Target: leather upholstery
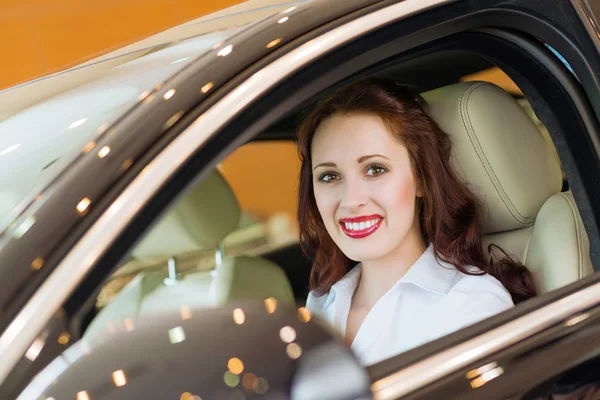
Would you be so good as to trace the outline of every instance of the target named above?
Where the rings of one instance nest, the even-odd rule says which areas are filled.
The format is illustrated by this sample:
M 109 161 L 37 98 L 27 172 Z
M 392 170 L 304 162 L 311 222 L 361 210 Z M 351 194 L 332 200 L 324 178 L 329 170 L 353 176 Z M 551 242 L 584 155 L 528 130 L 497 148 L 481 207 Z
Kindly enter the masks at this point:
M 142 259 L 152 257 L 168 257 L 200 250 L 209 250 L 216 249 L 218 245 L 226 236 L 237 228 L 240 218 L 240 209 L 236 197 L 222 176 L 216 171 L 209 175 L 193 188 L 173 207 L 161 218 L 157 224 L 137 245 L 132 253 L 134 257 Z
M 489 214 L 483 224 L 486 233 L 502 232 L 532 225 L 538 212 L 547 199 L 562 189 L 562 173 L 552 149 L 532 121 L 517 102 L 505 91 L 491 84 L 480 82 L 470 82 L 445 87 L 427 93 L 423 96 L 428 101 L 430 114 L 452 138 L 454 147 L 454 163 L 488 207 Z
M 495 243 L 525 264 L 534 274 L 542 291 L 553 290 L 593 273 L 589 252 L 589 242 L 571 193 L 561 193 L 562 181 L 562 172 L 553 148 L 517 102 L 502 89 L 486 82 L 467 82 L 440 88 L 423 94 L 429 105 L 429 112 L 443 130 L 450 134 L 453 144 L 453 164 L 470 186 L 484 202 L 486 210 L 483 226 L 485 234 L 484 244 Z
M 278 265 L 259 257 L 229 257 L 225 256 L 224 260 L 212 270 L 194 271 L 183 274 L 179 280 L 168 285 L 163 282 L 168 276 L 167 267 L 160 270 L 147 270 L 139 273 L 117 296 L 104 306 L 85 331 L 84 338 L 89 341 L 101 340 L 110 329 L 110 325 L 123 325 L 126 319 L 144 315 L 158 315 L 163 312 L 176 312 L 180 308 L 182 313 L 201 307 L 211 307 L 233 301 L 248 299 L 263 300 L 273 296 L 278 302 L 294 305 L 295 299 L 291 286 L 284 272 Z M 137 257 L 172 257 L 191 251 L 216 249 L 219 243 L 238 226 L 240 211 L 236 198 L 224 179 L 215 171 L 195 187 L 171 209 L 140 243 L 132 253 Z

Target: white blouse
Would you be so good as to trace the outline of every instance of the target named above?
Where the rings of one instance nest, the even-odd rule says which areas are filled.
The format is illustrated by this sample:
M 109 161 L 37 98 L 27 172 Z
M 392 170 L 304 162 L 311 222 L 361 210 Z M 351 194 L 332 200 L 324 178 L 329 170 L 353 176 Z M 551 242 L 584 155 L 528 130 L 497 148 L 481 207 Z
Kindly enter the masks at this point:
M 386 294 L 381 297 L 367 315 L 351 345 L 351 349 L 362 365 L 371 365 L 477 322 L 513 307 L 513 302 L 509 293 L 497 279 L 488 274 L 476 276 L 462 273 L 449 264 L 436 260 L 432 245 L 426 250 L 407 272 Z M 358 285 L 361 274 L 361 265 L 359 264 L 333 285 L 328 293 L 322 296 L 316 296 L 312 291 L 308 297 L 306 307 L 313 313 L 329 322 L 338 331 L 344 335 L 353 294 Z M 469 271 L 478 269 L 472 267 L 467 267 Z

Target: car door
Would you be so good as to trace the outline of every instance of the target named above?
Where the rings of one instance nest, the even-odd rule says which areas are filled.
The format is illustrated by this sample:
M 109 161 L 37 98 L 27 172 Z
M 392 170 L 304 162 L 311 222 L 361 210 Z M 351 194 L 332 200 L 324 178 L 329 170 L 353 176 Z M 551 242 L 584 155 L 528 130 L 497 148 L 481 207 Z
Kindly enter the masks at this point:
M 576 111 L 573 127 L 586 133 L 568 140 L 585 142 L 589 145 L 573 163 L 580 172 L 575 188 L 584 199 L 588 233 L 593 238 L 599 212 L 594 201 L 597 196 L 593 172 L 598 172 L 595 144 L 599 112 L 597 74 L 600 65 L 594 28 L 580 3 L 548 2 L 541 8 L 527 2 L 481 1 L 408 1 L 385 2 L 362 9 L 346 11 L 346 16 L 307 34 L 279 52 L 269 53 L 247 71 L 226 82 L 218 82 L 205 75 L 194 75 L 192 70 L 157 91 L 154 96 L 161 101 L 161 116 L 146 122 L 143 128 L 165 129 L 173 134 L 147 152 L 139 168 L 120 179 L 111 192 L 99 197 L 101 206 L 94 211 L 53 262 L 55 266 L 15 311 L 0 339 L 0 354 L 6 362 L 0 371 L 0 377 L 6 377 L 59 308 L 76 303 L 77 296 L 91 291 L 140 236 L 192 182 L 202 178 L 229 152 L 266 128 L 313 94 L 329 87 L 329 76 L 339 81 L 373 63 L 464 30 L 477 31 L 491 27 L 528 33 L 557 51 L 574 71 L 574 76 L 558 76 L 563 70 L 549 68 L 548 76 L 563 84 L 559 99 Z M 571 334 L 587 336 L 584 325 L 593 331 L 594 306 L 599 300 L 597 276 L 592 277 L 541 297 L 496 318 L 372 367 L 369 371 L 373 381 L 372 390 L 376 398 L 480 396 L 491 398 L 520 397 L 549 379 L 564 372 L 564 367 L 549 363 L 544 373 L 526 380 L 522 370 L 540 366 L 526 363 L 523 354 L 557 354 L 562 351 L 573 356 L 570 364 L 586 366 L 587 358 L 575 351 L 588 351 L 567 340 Z M 535 57 L 535 51 L 527 47 L 528 42 L 519 42 L 519 36 L 509 37 L 504 32 L 488 31 L 488 35 L 506 41 L 524 57 Z M 236 52 L 237 42 L 216 48 L 213 60 L 225 59 Z M 279 32 L 263 30 L 254 40 L 270 44 L 279 39 Z M 121 125 L 129 130 L 149 112 L 141 108 Z M 515 375 L 504 372 L 507 360 L 515 360 L 513 373 L 522 377 L 522 387 L 508 384 Z M 182 109 L 178 99 L 183 95 L 187 104 L 199 103 L 199 107 Z M 286 16 L 266 22 L 282 25 Z M 221 89 L 201 103 L 202 95 Z M 593 261 L 600 249 L 592 242 Z M 569 91 L 568 85 L 575 82 L 581 85 Z M 307 6 L 307 14 L 321 9 Z M 245 37 L 245 44 L 256 43 Z M 215 68 L 226 64 L 216 61 Z

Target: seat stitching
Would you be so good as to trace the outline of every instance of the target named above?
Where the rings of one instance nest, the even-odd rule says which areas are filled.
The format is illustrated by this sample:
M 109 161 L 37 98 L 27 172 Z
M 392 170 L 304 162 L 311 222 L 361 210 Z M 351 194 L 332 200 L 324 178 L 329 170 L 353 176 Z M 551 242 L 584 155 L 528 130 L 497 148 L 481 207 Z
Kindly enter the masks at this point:
M 575 206 L 572 202 L 570 198 L 563 193 L 560 193 L 561 197 L 563 197 L 567 202 L 571 209 L 575 225 L 577 239 L 578 257 L 579 278 L 581 279 L 583 276 L 583 258 L 582 254 L 583 252 L 581 246 L 582 239 L 581 238 L 581 231 L 579 221 L 577 217 L 577 212 Z
M 467 128 L 467 134 L 474 149 L 489 178 L 504 204 L 507 209 L 514 219 L 519 223 L 525 225 L 535 221 L 535 218 L 524 217 L 516 208 L 504 190 L 499 180 L 496 175 L 494 170 L 481 147 L 476 134 L 473 128 L 471 120 L 469 115 L 466 111 L 468 101 L 471 95 L 478 87 L 483 86 L 483 83 L 471 85 L 471 87 L 462 93 L 459 103 L 459 109 L 462 121 Z M 465 100 L 464 98 L 466 94 L 467 98 Z

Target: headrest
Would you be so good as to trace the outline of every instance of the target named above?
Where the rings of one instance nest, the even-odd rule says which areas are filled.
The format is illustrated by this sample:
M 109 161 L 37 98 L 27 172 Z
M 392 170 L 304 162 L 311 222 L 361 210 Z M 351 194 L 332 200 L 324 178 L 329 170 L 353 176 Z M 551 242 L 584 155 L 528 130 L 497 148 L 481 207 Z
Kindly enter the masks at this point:
M 160 257 L 167 257 L 202 250 L 211 250 L 216 249 L 218 245 L 226 236 L 237 228 L 240 218 L 240 208 L 233 192 L 225 180 L 218 172 L 214 171 L 207 176 L 171 208 L 138 244 L 133 251 L 133 256 L 137 258 Z
M 486 82 L 467 82 L 441 88 L 422 94 L 429 105 L 429 114 L 451 138 L 453 143 L 453 163 L 458 171 L 485 204 L 487 209 L 487 217 L 483 222 L 484 233 L 502 232 L 532 225 L 540 209 L 547 199 L 561 190 L 562 184 L 561 168 L 551 146 L 544 138 L 534 123 L 516 101 L 501 88 Z

